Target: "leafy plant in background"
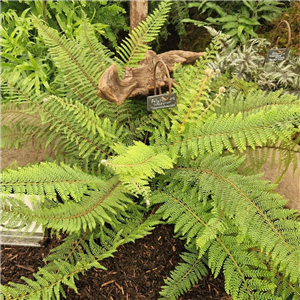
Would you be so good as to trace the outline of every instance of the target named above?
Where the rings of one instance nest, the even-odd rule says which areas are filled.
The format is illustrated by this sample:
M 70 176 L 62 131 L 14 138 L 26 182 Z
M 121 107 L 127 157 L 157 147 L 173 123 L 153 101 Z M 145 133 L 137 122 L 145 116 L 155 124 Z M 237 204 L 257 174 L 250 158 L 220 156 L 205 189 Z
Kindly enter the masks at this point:
M 128 32 L 129 27 L 126 23 L 126 12 L 122 5 L 122 1 L 95 1 L 77 1 L 73 0 L 69 1 L 55 1 L 51 0 L 43 1 L 34 1 L 20 0 L 18 6 L 8 1 L 1 3 L 2 12 L 5 12 L 11 9 L 15 10 L 18 15 L 24 10 L 29 8 L 31 13 L 38 17 L 42 17 L 48 24 L 50 26 L 56 29 L 61 30 L 65 33 L 67 37 L 71 37 L 75 38 L 78 34 L 78 30 L 83 18 L 83 13 L 88 17 L 93 25 L 94 29 L 100 33 L 99 39 L 101 40 L 103 36 L 110 42 L 110 46 L 117 47 L 117 38 L 120 31 Z
M 258 37 L 256 31 L 261 24 L 265 21 L 272 22 L 282 11 L 279 6 L 283 4 L 279 1 L 252 1 L 244 0 L 242 1 L 222 1 L 218 2 L 212 1 L 202 1 L 189 3 L 189 8 L 197 7 L 201 14 L 207 14 L 208 16 L 205 21 L 200 21 L 189 19 L 184 19 L 185 22 L 191 22 L 198 26 L 205 26 L 203 25 L 215 26 L 217 30 L 221 30 L 232 37 L 234 42 L 233 47 L 239 42 L 245 43 L 249 38 Z
M 55 68 L 50 59 L 45 44 L 40 39 L 34 38 L 34 30 L 35 30 L 30 18 L 28 17 L 29 9 L 27 9 L 22 12 L 20 16 L 13 10 L 9 10 L 6 12 L 1 12 L 1 62 L 2 72 L 13 73 L 14 77 L 10 79 L 15 82 L 22 81 L 30 88 L 35 90 L 35 93 L 40 94 L 42 91 L 47 90 L 53 92 L 50 87 L 49 83 L 54 77 Z
M 12 83 L 6 73 L 1 78 L 8 102 L 2 105 L 2 125 L 11 135 L 3 144 L 19 145 L 33 136 L 37 141 L 46 141 L 46 146 L 55 141 L 58 154 L 55 161 L 34 164 L 17 170 L 7 169 L 2 172 L 2 189 L 1 198 L 2 222 L 8 222 L 7 228 L 24 224 L 26 230 L 35 221 L 54 232 L 65 232 L 67 236 L 61 245 L 54 249 L 46 259 L 47 264 L 33 275 L 34 279 L 23 278 L 24 284 L 9 283 L 1 288 L 1 299 L 59 299 L 64 296 L 66 287 L 76 290 L 76 281 L 79 274 L 93 267 L 102 268 L 100 261 L 112 255 L 120 245 L 142 238 L 163 221 L 174 225 L 177 236 L 186 240 L 186 252 L 182 255 L 184 262 L 170 275 L 161 291 L 161 299 L 175 299 L 208 274 L 208 268 L 216 277 L 222 270 L 225 277 L 225 290 L 235 299 L 285 299 L 292 294 L 294 300 L 299 298 L 300 288 L 299 216 L 295 211 L 283 208 L 287 201 L 273 191 L 274 185 L 260 179 L 260 174 L 245 164 L 245 155 L 251 157 L 259 151 L 280 149 L 280 159 L 287 165 L 299 165 L 299 138 L 294 139 L 299 127 L 300 113 L 299 100 L 290 94 L 283 95 L 281 91 L 266 93 L 257 89 L 250 89 L 245 93 L 235 85 L 233 93 L 218 84 L 223 80 L 221 75 L 208 67 L 223 44 L 224 35 L 219 34 L 195 65 L 175 68 L 174 76 L 178 105 L 172 109 L 156 111 L 148 114 L 144 101 L 129 99 L 119 106 L 97 97 L 97 81 L 102 72 L 114 62 L 120 70 L 126 65 L 133 66 L 143 58 L 148 48 L 144 45 L 154 39 L 166 19 L 171 6 L 170 1 L 163 1 L 157 10 L 130 35 L 120 47 L 124 60 L 117 59 L 96 39 L 91 24 L 85 19 L 81 25 L 81 34 L 78 40 L 67 38 L 34 17 L 33 22 L 40 32 L 61 75 L 69 87 L 67 98 L 65 90 L 55 95 L 46 92 L 41 95 L 27 89 L 22 82 Z M 23 202 L 24 193 L 36 204 L 32 211 Z M 260 158 L 256 155 L 255 163 L 259 163 L 270 154 L 266 153 Z M 238 86 L 249 87 L 247 83 L 240 81 Z M 158 204 L 158 210 L 148 213 Z
M 36 16 L 40 16 L 47 21 L 48 25 L 56 29 L 61 30 L 69 37 L 77 38 L 79 27 L 82 21 L 82 10 L 92 23 L 96 31 L 100 32 L 99 41 L 104 42 L 103 37 L 110 48 L 115 50 L 118 46 L 118 37 L 119 33 L 123 34 L 129 31 L 129 20 L 127 11 L 129 11 L 129 1 L 116 0 L 110 1 L 105 0 L 101 1 L 97 0 L 87 1 L 55 1 L 51 0 L 43 1 L 32 1 L 20 0 L 17 5 L 13 2 L 9 2 L 8 0 L 4 0 L 1 4 L 3 14 L 10 9 L 16 11 L 18 15 L 28 8 Z M 176 0 L 173 4 L 174 13 L 170 15 L 168 19 L 162 28 L 157 40 L 157 48 L 159 48 L 161 39 L 166 40 L 170 33 L 168 30 L 169 25 L 174 26 L 179 36 L 185 35 L 185 27 L 181 20 L 188 17 L 188 6 L 186 2 Z M 150 13 L 158 7 L 159 2 L 155 1 L 149 1 L 149 11 Z
M 265 57 L 269 48 L 270 44 L 266 39 L 259 38 L 249 40 L 243 45 L 234 49 L 226 45 L 231 44 L 231 41 L 229 40 L 222 50 L 216 56 L 216 60 L 208 65 L 212 68 L 217 68 L 228 75 L 229 81 L 233 76 L 248 82 L 254 82 L 262 89 L 272 91 L 284 88 L 285 91 L 300 96 L 300 80 L 299 76 L 300 68 L 300 58 L 291 51 L 287 59 L 281 62 L 274 62 L 264 63 Z M 208 28 L 210 32 L 213 36 L 219 34 L 214 30 Z
M 157 38 L 156 41 L 157 45 L 154 50 L 159 50 L 161 43 L 162 40 L 166 41 L 170 35 L 175 34 L 171 32 L 170 32 L 172 27 L 174 27 L 174 30 L 179 37 L 178 49 L 182 47 L 182 39 L 181 41 L 182 36 L 186 34 L 185 25 L 182 21 L 184 19 L 188 18 L 189 14 L 188 3 L 184 1 L 173 1 L 172 10 L 173 13 L 169 15 L 169 16 L 163 27 L 161 29 L 160 33 Z M 156 9 L 160 2 L 156 1 L 149 1 L 149 10 L 150 14 L 154 9 Z
M 98 40 L 106 39 L 111 48 L 117 47 L 117 35 L 121 30 L 126 32 L 130 28 L 126 25 L 125 10 L 120 6 L 120 2 L 112 1 L 53 1 L 20 1 L 17 3 L 10 1 L 1 1 L 1 66 L 5 72 L 14 73 L 14 78 L 10 78 L 15 82 L 21 80 L 31 88 L 38 94 L 46 90 L 54 94 L 58 86 L 54 80 L 56 68 L 49 56 L 46 45 L 38 35 L 31 21 L 30 14 L 45 20 L 49 26 L 63 32 L 67 37 L 76 39 L 80 34 L 80 27 L 86 15 L 91 20 L 93 29 Z M 50 81 L 52 86 L 48 85 Z

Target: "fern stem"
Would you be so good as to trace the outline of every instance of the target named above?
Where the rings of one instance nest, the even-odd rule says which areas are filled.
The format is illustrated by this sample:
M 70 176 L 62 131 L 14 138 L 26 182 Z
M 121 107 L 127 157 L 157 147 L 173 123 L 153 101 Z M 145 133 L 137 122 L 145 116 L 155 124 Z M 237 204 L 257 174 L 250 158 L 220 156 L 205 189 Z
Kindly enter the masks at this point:
M 78 214 L 73 215 L 64 217 L 56 217 L 44 216 L 46 217 L 37 216 L 38 219 L 55 220 L 68 220 L 72 219 L 79 218 L 88 214 L 101 204 L 118 186 L 121 182 L 119 181 L 114 185 L 113 185 L 111 189 L 98 201 L 92 206 L 87 209 L 88 210 L 82 211 Z
M 223 93 L 219 90 L 219 92 L 216 96 L 214 100 L 210 103 L 200 115 L 197 119 L 196 121 L 197 123 L 199 119 L 211 108 Z
M 178 132 L 181 133 L 182 133 L 184 129 L 184 126 L 194 108 L 201 96 L 209 78 L 212 76 L 212 72 L 211 72 L 207 74 L 206 73 L 203 80 L 199 91 L 193 102 L 180 126 L 179 125 Z
M 236 261 L 234 257 L 230 251 L 222 241 L 221 238 L 217 237 L 215 238 L 222 247 L 228 255 L 235 266 L 237 270 L 241 277 L 245 287 L 250 298 L 248 299 L 255 299 L 249 288 L 245 277 L 243 272 L 240 267 L 239 263 Z
M 69 70 L 66 70 L 67 78 L 66 78 L 68 82 L 68 84 L 76 94 L 78 96 L 93 110 L 95 111 L 97 109 L 92 105 L 89 103 L 91 102 L 87 100 L 84 95 L 81 94 L 76 87 L 75 87 L 70 79 L 69 74 Z

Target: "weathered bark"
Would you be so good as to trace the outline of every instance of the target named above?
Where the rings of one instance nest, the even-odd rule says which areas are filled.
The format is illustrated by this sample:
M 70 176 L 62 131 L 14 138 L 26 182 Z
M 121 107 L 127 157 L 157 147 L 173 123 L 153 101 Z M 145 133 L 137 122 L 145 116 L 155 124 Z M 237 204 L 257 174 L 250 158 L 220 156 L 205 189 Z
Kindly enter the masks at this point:
M 99 81 L 98 91 L 97 95 L 102 98 L 120 105 L 128 98 L 139 96 L 145 96 L 149 95 L 149 92 L 154 90 L 154 67 L 157 61 L 161 60 L 166 64 L 170 72 L 173 71 L 175 63 L 179 63 L 184 64 L 184 63 L 191 64 L 195 62 L 199 57 L 203 55 L 203 52 L 194 52 L 178 50 L 169 51 L 158 55 L 153 51 L 149 50 L 146 54 L 145 58 L 138 67 L 135 68 L 125 67 L 125 73 L 122 79 L 119 78 L 117 67 L 114 65 L 110 66 L 102 75 Z M 159 64 L 156 71 L 156 86 L 161 87 L 169 85 L 168 79 L 164 68 Z M 171 85 L 174 82 L 171 78 Z
M 138 26 L 140 22 L 144 21 L 146 19 L 148 12 L 148 0 L 136 0 L 134 1 L 130 1 L 130 31 L 132 32 L 134 28 Z

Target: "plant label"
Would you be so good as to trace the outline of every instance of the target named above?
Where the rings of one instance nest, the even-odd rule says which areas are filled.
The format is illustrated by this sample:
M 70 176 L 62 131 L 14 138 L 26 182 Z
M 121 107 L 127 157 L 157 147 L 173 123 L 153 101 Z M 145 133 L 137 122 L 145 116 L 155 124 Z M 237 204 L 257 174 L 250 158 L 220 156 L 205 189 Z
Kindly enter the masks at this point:
M 166 94 L 162 94 L 150 96 L 147 97 L 147 110 L 150 111 L 167 108 L 171 108 L 177 106 L 176 93 L 171 93 L 171 96 L 169 100 L 168 101 L 164 100 L 167 99 L 169 95 L 167 92 Z
M 266 62 L 271 62 L 280 61 L 278 62 L 286 60 L 287 57 L 289 52 L 289 47 L 286 51 L 286 48 L 281 48 L 279 49 L 270 49 L 267 54 L 266 58 Z

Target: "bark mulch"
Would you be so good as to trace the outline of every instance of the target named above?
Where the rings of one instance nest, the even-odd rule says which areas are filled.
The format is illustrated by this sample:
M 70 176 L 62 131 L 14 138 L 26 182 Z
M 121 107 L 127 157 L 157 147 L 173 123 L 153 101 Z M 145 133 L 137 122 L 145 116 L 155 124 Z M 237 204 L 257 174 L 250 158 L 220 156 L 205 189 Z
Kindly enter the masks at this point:
M 151 235 L 132 243 L 120 247 L 114 258 L 110 258 L 100 262 L 108 269 L 106 271 L 95 269 L 88 270 L 84 275 L 80 274 L 80 280 L 76 283 L 79 293 L 77 294 L 72 290 L 66 288 L 67 299 L 72 300 L 124 300 L 141 300 L 145 299 L 150 300 L 159 299 L 160 286 L 164 285 L 164 280 L 181 260 L 180 255 L 184 248 L 183 241 L 173 238 L 173 228 L 170 226 L 161 225 L 154 230 Z M 16 246 L 1 246 L 1 283 L 5 285 L 10 281 L 24 283 L 20 278 L 22 276 L 33 278 L 31 274 L 44 265 L 43 259 L 48 255 L 50 249 L 58 245 L 60 241 L 53 238 L 48 240 L 48 244 L 40 248 Z M 191 290 L 186 294 L 178 299 L 183 300 L 194 300 L 198 299 L 202 300 L 211 299 L 227 300 L 231 299 L 224 290 L 224 282 L 222 277 L 214 279 L 211 274 L 202 280 Z

